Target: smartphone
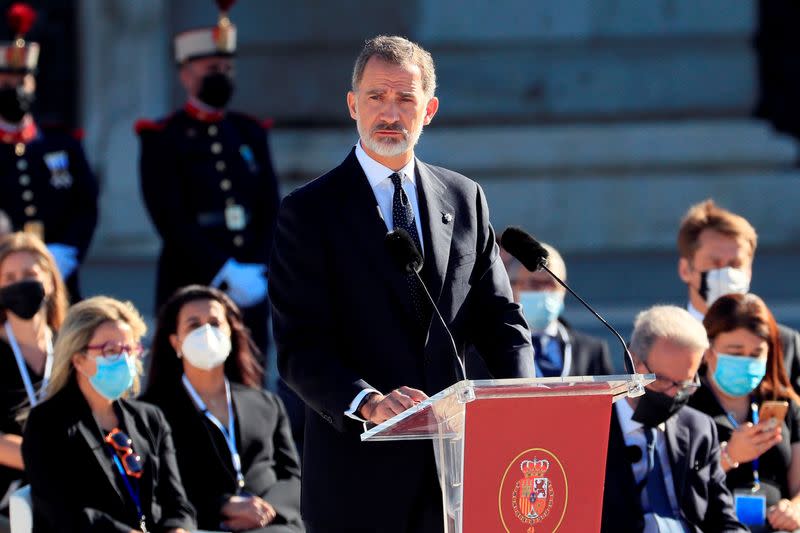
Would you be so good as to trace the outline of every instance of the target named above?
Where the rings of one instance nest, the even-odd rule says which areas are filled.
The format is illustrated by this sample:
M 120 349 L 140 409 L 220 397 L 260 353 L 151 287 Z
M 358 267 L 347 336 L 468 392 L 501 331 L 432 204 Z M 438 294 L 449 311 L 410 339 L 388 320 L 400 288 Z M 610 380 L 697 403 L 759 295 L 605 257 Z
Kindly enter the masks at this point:
M 784 420 L 788 411 L 789 403 L 786 401 L 763 401 L 759 411 L 759 421 L 764 422 L 770 419 L 775 419 L 779 424 Z

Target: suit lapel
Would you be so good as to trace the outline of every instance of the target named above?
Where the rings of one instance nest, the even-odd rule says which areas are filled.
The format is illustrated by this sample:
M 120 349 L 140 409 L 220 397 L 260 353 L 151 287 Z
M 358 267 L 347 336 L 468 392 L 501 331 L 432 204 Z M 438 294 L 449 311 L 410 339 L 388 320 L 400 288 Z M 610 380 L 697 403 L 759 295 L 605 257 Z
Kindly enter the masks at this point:
M 122 503 L 124 499 L 118 487 L 116 480 L 116 474 L 105 445 L 101 438 L 101 431 L 96 422 L 89 409 L 87 408 L 76 424 L 78 431 L 81 435 L 94 456 L 98 467 L 103 471 L 111 489 L 116 493 Z
M 606 477 L 606 488 L 619 493 L 613 497 L 619 501 L 625 501 L 638 508 L 641 504 L 631 463 L 626 456 L 626 445 L 620 424 L 617 415 L 616 409 L 612 407 L 612 412 L 609 439 L 609 449 L 612 453 L 608 460 L 607 471 L 614 475 Z
M 442 289 L 449 261 L 455 214 L 452 206 L 445 198 L 447 187 L 424 162 L 416 159 L 418 196 L 420 208 L 421 225 L 424 237 L 425 263 L 429 267 L 426 283 L 433 299 L 438 302 Z
M 666 431 L 665 431 L 670 459 L 670 464 L 672 471 L 673 482 L 677 499 L 680 507 L 680 503 L 683 493 L 688 465 L 689 443 L 690 436 L 687 428 L 678 423 L 679 413 L 666 421 Z
M 409 317 L 413 317 L 414 309 L 406 277 L 398 267 L 391 260 L 384 244 L 384 240 L 388 230 L 378 207 L 376 199 L 368 180 L 355 155 L 355 149 L 353 149 L 341 166 L 345 186 L 340 188 L 341 195 L 339 201 L 342 208 L 335 211 L 343 217 L 351 247 L 355 252 L 355 257 L 369 263 L 371 272 L 375 278 L 382 279 L 390 291 L 396 298 Z

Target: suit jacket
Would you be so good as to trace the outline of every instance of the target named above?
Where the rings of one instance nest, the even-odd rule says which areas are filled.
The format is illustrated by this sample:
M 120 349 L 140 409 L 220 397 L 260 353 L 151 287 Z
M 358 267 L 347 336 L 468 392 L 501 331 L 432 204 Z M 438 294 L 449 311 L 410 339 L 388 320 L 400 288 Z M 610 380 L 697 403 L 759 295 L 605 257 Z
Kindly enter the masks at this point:
M 609 347 L 606 341 L 574 329 L 565 323 L 567 330 L 567 336 L 572 348 L 572 363 L 570 372 L 572 376 L 595 375 L 611 375 L 615 373 L 611 361 Z M 562 342 L 562 354 L 564 347 Z
M 683 519 L 697 532 L 714 533 L 749 531 L 736 518 L 730 493 L 725 484 L 725 474 L 719 464 L 719 447 L 716 429 L 712 419 L 690 407 L 685 407 L 666 421 L 666 438 L 675 492 Z M 640 533 L 644 527 L 644 520 L 641 502 L 617 413 L 615 408 L 612 412 L 607 460 L 601 531 L 605 533 Z
M 418 526 L 413 520 L 440 503 L 441 495 L 420 501 L 434 476 L 430 442 L 384 443 L 360 443 L 361 425 L 343 414 L 359 392 L 370 387 L 386 393 L 404 384 L 432 394 L 457 381 L 451 343 L 439 321 L 431 320 L 421 335 L 414 313 L 406 277 L 392 261 L 383 244 L 387 229 L 378 211 L 375 196 L 353 151 L 340 166 L 284 198 L 279 214 L 270 269 L 270 294 L 280 374 L 309 406 L 303 462 L 303 515 L 312 530 L 340 530 L 345 523 L 350 531 L 380 526 L 383 531 L 405 531 Z M 525 377 L 534 375 L 528 329 L 518 305 L 513 303 L 507 275 L 499 255 L 483 192 L 477 184 L 458 174 L 417 161 L 417 181 L 425 260 L 422 275 L 453 335 L 460 357 L 469 343 L 478 346 L 492 372 L 499 377 Z M 390 497 L 380 488 L 388 483 L 392 488 Z
M 778 324 L 778 328 L 781 340 L 783 350 L 785 370 L 793 387 L 796 392 L 800 393 L 800 332 L 782 324 Z
M 571 347 L 572 359 L 569 375 L 573 376 L 596 375 L 614 375 L 614 368 L 611 362 L 609 348 L 606 341 L 571 328 L 564 320 L 559 319 L 566 329 L 567 339 Z M 474 347 L 470 347 L 467 352 L 466 359 L 467 376 L 471 379 L 494 379 L 480 355 Z M 565 352 L 566 343 L 560 340 L 562 356 Z
M 103 435 L 74 379 L 63 389 L 31 410 L 24 430 L 22 453 L 32 492 L 34 519 L 34 532 L 127 532 L 140 527 L 136 509 L 103 441 Z M 135 401 L 119 400 L 114 405 L 122 430 L 133 440 L 133 450 L 144 459 L 144 471 L 138 482 L 142 508 L 147 518 L 148 530 L 158 532 L 178 527 L 195 529 L 194 512 L 186 498 L 177 466 L 170 428 L 162 412 L 154 406 Z
M 148 212 L 162 240 L 162 247 L 158 265 L 156 305 L 160 305 L 178 288 L 194 283 L 209 285 L 226 261 L 231 258 L 243 263 L 267 264 L 279 199 L 277 181 L 270 157 L 267 134 L 264 125 L 245 115 L 230 111 L 219 121 L 211 122 L 196 119 L 183 109 L 159 121 L 139 121 L 137 131 L 141 139 L 140 171 L 142 192 Z M 244 211 L 244 228 L 232 229 L 226 224 L 225 211 L 229 204 L 240 205 Z
M 246 492 L 260 497 L 272 504 L 279 516 L 272 525 L 284 524 L 287 531 L 304 532 L 300 511 L 300 470 L 299 459 L 292 438 L 289 421 L 281 400 L 270 393 L 231 382 L 237 449 L 241 459 Z M 182 385 L 178 383 L 166 397 L 143 397 L 145 401 L 152 402 L 161 408 L 171 426 L 182 480 L 189 500 L 196 510 L 198 527 L 205 530 L 216 530 L 224 519 L 220 511 L 223 502 L 236 492 L 236 480 L 229 450 L 223 435 L 197 408 Z M 269 532 L 271 527 L 254 530 Z

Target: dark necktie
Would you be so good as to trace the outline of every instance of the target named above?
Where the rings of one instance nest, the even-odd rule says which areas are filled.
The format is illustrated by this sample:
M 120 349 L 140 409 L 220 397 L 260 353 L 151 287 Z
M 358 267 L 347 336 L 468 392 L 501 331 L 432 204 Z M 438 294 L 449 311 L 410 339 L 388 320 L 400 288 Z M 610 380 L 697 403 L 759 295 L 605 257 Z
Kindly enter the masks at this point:
M 560 346 L 557 340 L 543 334 L 533 336 L 534 344 L 534 354 L 536 365 L 539 371 L 536 376 L 543 377 L 560 377 L 563 369 L 563 359 L 560 353 Z
M 398 173 L 392 173 L 390 178 L 394 187 L 392 213 L 394 229 L 403 229 L 408 233 L 418 250 L 422 253 L 422 249 L 417 229 L 413 210 L 409 200 L 402 187 L 402 176 Z M 430 316 L 429 304 L 424 293 L 424 289 L 414 274 L 408 274 L 407 279 L 416 316 L 423 328 L 427 327 L 427 323 Z
M 649 511 L 664 518 L 674 518 L 672 507 L 669 501 L 664 475 L 656 444 L 656 429 L 652 428 L 644 427 L 647 447 L 648 473 L 646 477 L 645 487 L 648 501 L 650 507 Z

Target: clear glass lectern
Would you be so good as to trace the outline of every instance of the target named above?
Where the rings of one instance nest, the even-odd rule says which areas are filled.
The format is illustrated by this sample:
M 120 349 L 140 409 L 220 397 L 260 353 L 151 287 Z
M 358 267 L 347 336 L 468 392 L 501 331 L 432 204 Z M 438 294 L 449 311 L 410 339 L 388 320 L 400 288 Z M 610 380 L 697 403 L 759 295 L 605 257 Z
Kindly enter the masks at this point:
M 605 462 L 612 402 L 624 397 L 641 395 L 654 375 L 625 375 L 552 378 L 461 381 L 361 435 L 362 441 L 409 440 L 432 439 L 443 499 L 445 533 L 501 531 L 543 532 L 554 531 L 599 531 Z

